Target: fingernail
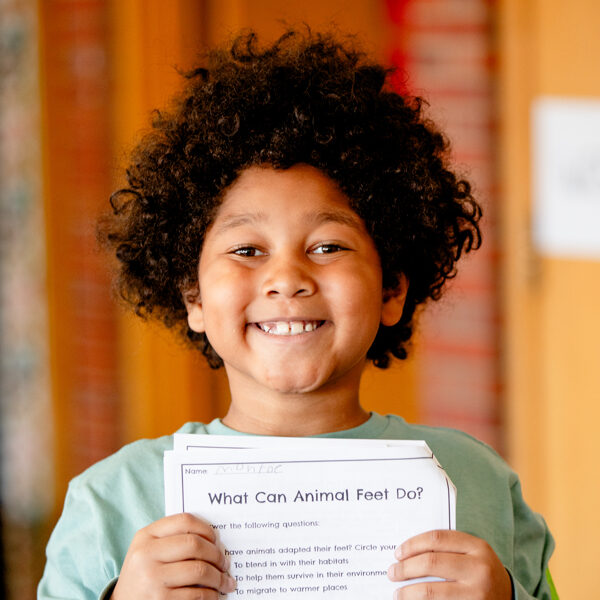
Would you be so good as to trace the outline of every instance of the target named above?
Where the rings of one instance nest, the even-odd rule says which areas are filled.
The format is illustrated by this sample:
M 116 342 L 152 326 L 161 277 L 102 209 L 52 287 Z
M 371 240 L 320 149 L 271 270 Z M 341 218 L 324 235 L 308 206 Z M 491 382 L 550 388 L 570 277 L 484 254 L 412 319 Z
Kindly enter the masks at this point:
M 228 575 L 226 579 L 225 592 L 227 593 L 232 592 L 236 589 L 236 585 L 237 585 L 236 581 L 233 577 L 229 576 Z
M 398 546 L 395 550 L 394 554 L 396 559 L 400 560 L 402 557 L 402 547 L 400 546 Z
M 226 555 L 224 557 L 224 571 L 228 571 L 230 568 L 231 564 L 231 560 L 230 556 Z

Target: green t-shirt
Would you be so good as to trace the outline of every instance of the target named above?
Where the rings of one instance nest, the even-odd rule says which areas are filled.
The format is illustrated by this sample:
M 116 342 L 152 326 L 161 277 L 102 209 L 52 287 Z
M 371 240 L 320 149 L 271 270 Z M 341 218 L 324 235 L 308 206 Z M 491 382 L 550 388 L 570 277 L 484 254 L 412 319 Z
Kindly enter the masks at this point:
M 71 481 L 62 515 L 49 541 L 46 568 L 38 589 L 38 600 L 97 600 L 108 596 L 113 587 L 133 536 L 139 529 L 164 516 L 163 452 L 173 447 L 173 436 L 167 436 L 152 440 L 141 440 L 128 445 L 113 455 L 99 462 Z M 524 502 L 518 477 L 492 449 L 464 433 L 454 430 L 408 424 L 401 417 L 373 414 L 369 420 L 356 428 L 322 435 L 317 437 L 425 440 L 457 488 L 457 529 L 484 539 L 490 544 L 512 577 L 516 600 L 550 600 L 557 597 L 547 576 L 547 564 L 555 544 L 543 518 L 532 511 Z M 178 431 L 182 433 L 233 435 L 249 435 L 232 430 L 216 419 L 209 424 L 187 423 Z

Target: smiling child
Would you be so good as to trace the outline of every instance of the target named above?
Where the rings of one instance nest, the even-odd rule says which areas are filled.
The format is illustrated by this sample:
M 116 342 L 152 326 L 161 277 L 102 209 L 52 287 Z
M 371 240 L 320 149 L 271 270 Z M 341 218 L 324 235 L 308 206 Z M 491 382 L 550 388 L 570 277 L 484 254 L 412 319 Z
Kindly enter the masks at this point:
M 122 297 L 142 316 L 160 319 L 205 355 L 212 368 L 225 367 L 232 400 L 227 415 L 208 424 L 188 423 L 179 431 L 203 434 L 301 436 L 426 440 L 457 488 L 457 531 L 433 531 L 408 540 L 390 558 L 388 575 L 393 582 L 431 575 L 444 580 L 404 586 L 396 598 L 506 600 L 556 597 L 546 569 L 554 544 L 544 521 L 523 503 L 518 478 L 493 450 L 459 431 L 406 424 L 400 416 L 369 414 L 360 406 L 359 383 L 367 360 L 384 369 L 393 357 L 405 359 L 416 308 L 429 299 L 438 299 L 460 256 L 480 245 L 480 210 L 466 181 L 458 179 L 449 167 L 444 137 L 422 114 L 420 101 L 394 93 L 386 82 L 390 71 L 370 61 L 350 43 L 331 36 L 290 31 L 269 47 L 260 48 L 253 33 L 238 37 L 230 48 L 210 52 L 206 65 L 189 74 L 189 84 L 171 112 L 158 114 L 151 133 L 138 146 L 128 172 L 128 186 L 112 196 L 114 215 L 104 225 L 103 234 L 121 262 L 118 284 Z M 64 511 L 47 548 L 48 562 L 39 590 L 39 599 L 213 599 L 236 588 L 211 526 L 198 517 L 184 514 L 164 518 L 162 455 L 172 444 L 172 436 L 133 443 L 71 481 Z

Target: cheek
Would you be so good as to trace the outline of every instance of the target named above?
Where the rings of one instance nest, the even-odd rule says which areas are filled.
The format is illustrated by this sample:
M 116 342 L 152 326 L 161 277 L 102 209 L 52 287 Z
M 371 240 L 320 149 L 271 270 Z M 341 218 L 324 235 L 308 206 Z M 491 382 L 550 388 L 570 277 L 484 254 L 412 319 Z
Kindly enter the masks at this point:
M 217 265 L 208 267 L 204 269 L 200 268 L 199 279 L 200 293 L 203 302 L 208 302 L 212 305 L 217 307 L 223 303 L 229 304 L 234 300 L 237 295 L 243 293 L 243 283 L 244 279 L 237 274 L 234 269 Z
M 226 268 L 210 268 L 200 273 L 200 291 L 206 324 L 207 334 L 217 330 L 223 333 L 239 329 L 241 323 L 245 323 L 246 316 L 245 310 L 251 295 L 251 278 L 246 274 L 242 276 L 234 270 Z
M 354 269 L 340 275 L 336 280 L 332 281 L 330 291 L 331 297 L 335 299 L 339 313 L 352 320 L 357 332 L 366 329 L 377 329 L 380 321 L 382 305 L 382 290 L 381 279 L 378 272 L 375 272 L 371 269 Z

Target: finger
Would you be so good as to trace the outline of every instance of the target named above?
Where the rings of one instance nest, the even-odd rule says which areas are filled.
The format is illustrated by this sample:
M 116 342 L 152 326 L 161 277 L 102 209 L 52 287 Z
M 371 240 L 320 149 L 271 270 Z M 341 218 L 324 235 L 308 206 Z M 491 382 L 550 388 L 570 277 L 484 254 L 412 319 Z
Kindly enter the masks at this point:
M 205 588 L 179 588 L 177 589 L 173 589 L 169 591 L 169 600 L 219 600 L 220 596 L 219 592 L 213 589 Z
M 465 581 L 476 566 L 476 561 L 468 555 L 454 553 L 434 552 L 426 552 L 406 558 L 390 566 L 388 570 L 388 577 L 393 581 L 402 581 L 424 577 L 437 577 L 452 581 Z
M 487 545 L 482 540 L 466 533 L 452 530 L 434 530 L 420 534 L 409 539 L 396 549 L 395 555 L 398 560 L 426 552 L 448 552 L 465 554 L 480 551 L 483 545 Z
M 464 587 L 454 582 L 424 582 L 408 585 L 396 590 L 394 594 L 394 600 L 470 600 L 471 596 L 465 594 Z
M 156 538 L 161 538 L 181 534 L 191 533 L 199 535 L 212 542 L 216 542 L 216 533 L 209 523 L 195 516 L 188 513 L 181 513 L 162 518 L 152 523 L 142 530 L 147 534 Z
M 160 568 L 160 576 L 161 582 L 165 587 L 174 588 L 197 586 L 216 590 L 222 593 L 228 593 L 234 591 L 236 586 L 235 581 L 232 577 L 216 568 L 214 565 L 203 561 L 195 560 L 180 561 L 182 562 L 164 564 Z
M 152 558 L 157 561 L 165 563 L 170 563 L 188 560 L 201 560 L 210 563 L 222 571 L 227 571 L 230 566 L 230 561 L 216 545 L 212 542 L 199 535 L 192 533 L 186 533 L 158 539 L 154 540 L 152 546 Z

